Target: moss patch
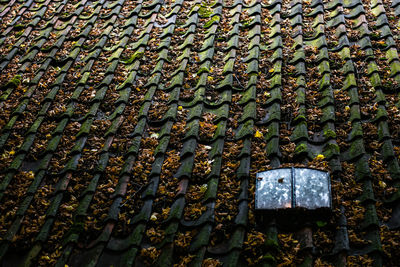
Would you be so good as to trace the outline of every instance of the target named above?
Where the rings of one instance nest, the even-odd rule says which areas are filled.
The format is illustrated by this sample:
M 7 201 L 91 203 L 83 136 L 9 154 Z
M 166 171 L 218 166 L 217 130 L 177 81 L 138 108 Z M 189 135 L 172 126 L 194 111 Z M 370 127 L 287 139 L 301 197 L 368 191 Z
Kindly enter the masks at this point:
M 241 21 L 242 27 L 246 28 L 250 27 L 250 26 L 253 21 L 253 19 L 252 18 L 245 20 Z
M 20 37 L 24 32 L 24 30 L 22 30 L 16 33 L 16 37 Z
M 15 31 L 16 30 L 21 30 L 25 28 L 26 27 L 22 24 L 18 24 L 13 27 Z
M 139 59 L 143 57 L 144 56 L 144 52 L 140 52 L 138 51 L 134 53 L 130 58 L 123 61 L 124 63 L 129 64 L 133 63 L 136 59 Z
M 202 74 L 204 72 L 210 73 L 209 72 L 211 71 L 206 67 L 202 67 L 198 70 L 197 74 L 198 76 Z
M 7 82 L 3 87 L 2 85 L 2 89 L 7 88 L 16 88 L 20 85 L 21 81 L 21 76 L 19 75 L 15 75 L 12 79 Z
M 267 254 L 263 256 L 262 261 L 265 262 L 270 263 L 272 264 L 276 262 L 276 260 L 274 256 L 269 253 L 267 253 Z
M 204 5 L 200 6 L 199 10 L 198 11 L 200 17 L 203 18 L 209 18 L 213 13 L 213 11 L 210 7 L 206 6 L 202 6 Z
M 340 149 L 338 145 L 337 144 L 329 143 L 325 146 L 324 153 L 323 153 L 327 159 L 329 159 L 333 156 L 335 155 L 339 155 L 340 153 Z
M 324 129 L 323 136 L 326 138 L 334 138 L 332 139 L 336 138 L 336 133 L 333 131 L 329 129 L 325 130 Z
M 296 147 L 295 151 L 295 155 L 296 154 L 306 153 L 307 151 L 307 145 L 303 143 L 304 144 L 300 144 Z
M 216 15 L 217 16 L 214 16 L 208 21 L 204 24 L 204 28 L 206 28 L 206 29 L 211 27 L 214 23 L 215 22 L 219 23 L 218 22 L 220 21 L 220 17 Z
M 298 115 L 293 121 L 297 123 L 298 122 L 302 121 L 306 121 L 306 119 L 305 115 Z

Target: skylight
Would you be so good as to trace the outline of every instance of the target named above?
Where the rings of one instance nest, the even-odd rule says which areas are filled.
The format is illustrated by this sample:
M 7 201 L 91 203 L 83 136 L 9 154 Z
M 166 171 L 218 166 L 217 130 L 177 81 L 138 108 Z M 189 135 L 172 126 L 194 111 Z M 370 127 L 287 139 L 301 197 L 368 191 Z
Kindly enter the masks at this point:
M 306 168 L 281 168 L 258 173 L 256 181 L 255 204 L 256 210 L 262 210 L 271 211 L 285 209 L 303 208 L 308 210 L 325 209 L 331 209 L 331 193 L 329 173 L 318 170 Z

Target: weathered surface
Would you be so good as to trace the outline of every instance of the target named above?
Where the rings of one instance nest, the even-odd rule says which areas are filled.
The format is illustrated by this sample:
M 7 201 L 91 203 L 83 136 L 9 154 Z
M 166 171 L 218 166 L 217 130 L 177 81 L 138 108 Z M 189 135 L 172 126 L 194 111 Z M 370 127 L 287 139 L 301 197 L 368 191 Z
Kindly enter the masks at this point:
M 400 140 L 399 61 L 400 0 L 342 0 L 328 1 L 274 0 L 194 1 L 172 0 L 67 1 L 63 0 L 0 0 L 0 261 L 6 266 L 26 265 L 89 266 L 171 265 L 176 264 L 243 266 L 254 264 L 325 265 L 332 264 L 397 266 L 400 220 Z M 258 226 L 254 213 L 254 192 L 257 172 L 291 166 L 317 168 L 331 172 L 334 215 L 331 219 L 319 221 L 297 234 L 283 232 L 272 218 Z

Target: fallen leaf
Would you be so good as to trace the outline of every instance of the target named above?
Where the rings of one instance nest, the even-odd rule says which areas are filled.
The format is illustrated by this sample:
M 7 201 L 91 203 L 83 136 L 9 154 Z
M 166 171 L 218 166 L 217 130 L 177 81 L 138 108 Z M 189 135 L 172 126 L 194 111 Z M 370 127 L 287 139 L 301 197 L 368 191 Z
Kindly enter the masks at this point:
M 262 138 L 263 136 L 263 134 L 259 131 L 257 130 L 255 134 L 254 133 L 254 137 L 258 138 Z

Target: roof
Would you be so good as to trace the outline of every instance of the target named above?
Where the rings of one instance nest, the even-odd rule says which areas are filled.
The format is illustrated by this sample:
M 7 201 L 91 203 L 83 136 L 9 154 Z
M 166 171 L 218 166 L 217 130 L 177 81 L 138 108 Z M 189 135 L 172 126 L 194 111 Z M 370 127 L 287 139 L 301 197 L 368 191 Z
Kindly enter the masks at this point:
M 96 1 L 2 0 L 0 4 L 0 85 L 0 260 L 3 266 L 29 265 L 74 266 L 180 265 L 211 266 L 275 265 L 284 266 L 303 264 L 307 266 L 348 265 L 397 266 L 400 218 L 400 138 L 399 84 L 400 0 L 271 1 L 143 0 Z M 285 230 L 273 216 L 261 216 L 254 211 L 254 191 L 257 172 L 290 166 L 311 167 L 330 172 L 333 198 L 333 216 L 324 218 L 295 230 Z

